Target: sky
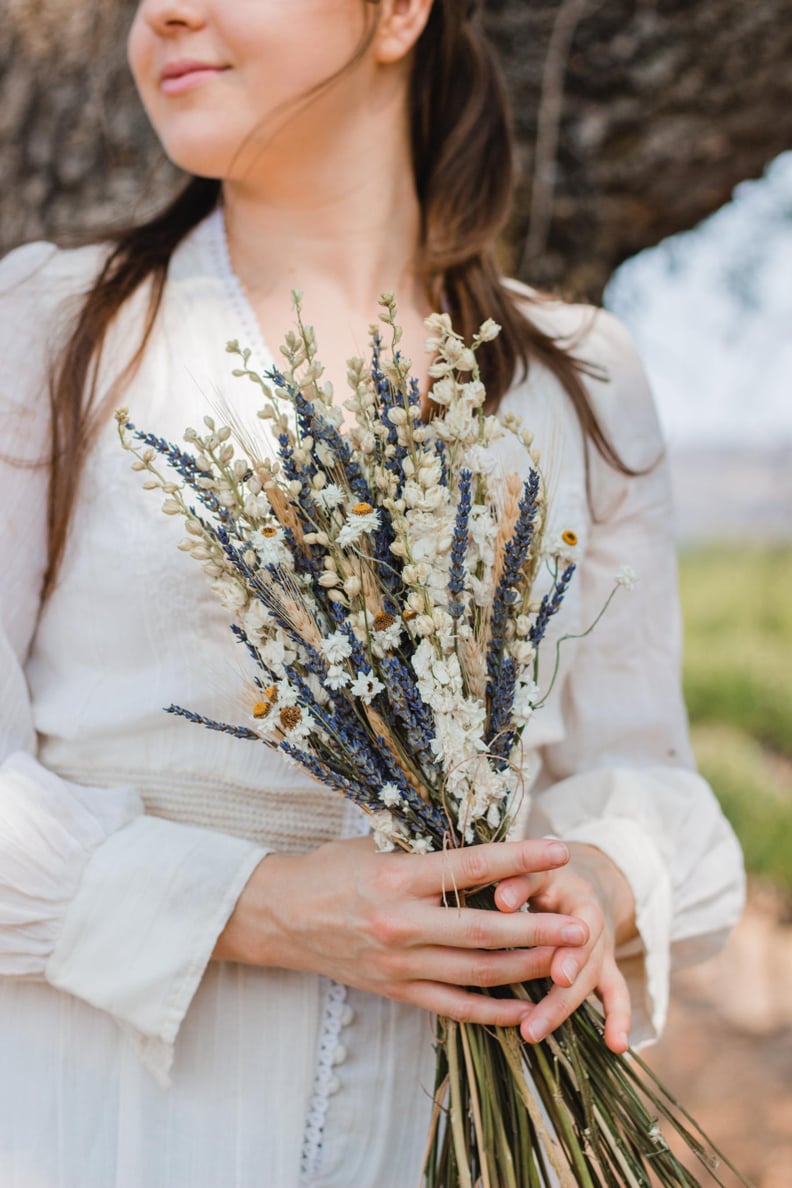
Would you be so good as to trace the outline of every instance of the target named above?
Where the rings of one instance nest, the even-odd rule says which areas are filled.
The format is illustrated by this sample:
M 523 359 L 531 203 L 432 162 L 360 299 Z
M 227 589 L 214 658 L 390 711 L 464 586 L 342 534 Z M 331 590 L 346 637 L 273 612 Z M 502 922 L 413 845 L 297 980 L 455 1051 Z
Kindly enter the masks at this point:
M 627 261 L 614 275 L 605 293 L 605 304 L 627 323 L 645 363 L 670 447 L 747 445 L 753 447 L 792 445 L 792 151 L 777 157 L 760 180 L 740 183 L 729 203 L 692 231 L 677 235 Z

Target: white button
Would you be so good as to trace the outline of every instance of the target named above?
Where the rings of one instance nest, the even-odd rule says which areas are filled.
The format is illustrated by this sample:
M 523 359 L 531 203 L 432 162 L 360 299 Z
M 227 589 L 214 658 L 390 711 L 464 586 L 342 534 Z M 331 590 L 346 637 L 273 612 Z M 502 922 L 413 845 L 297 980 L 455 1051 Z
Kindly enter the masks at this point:
M 328 1081 L 327 1086 L 327 1092 L 329 1096 L 337 1094 L 340 1090 L 342 1086 L 340 1079 L 333 1075 Z
M 346 1048 L 343 1044 L 339 1044 L 335 1049 L 332 1060 L 332 1065 L 337 1066 L 343 1064 L 347 1058 L 348 1053 Z
M 356 1015 L 354 1010 L 350 1005 L 346 1004 L 343 1008 L 341 1016 L 341 1024 L 345 1027 L 350 1025 L 355 1019 Z

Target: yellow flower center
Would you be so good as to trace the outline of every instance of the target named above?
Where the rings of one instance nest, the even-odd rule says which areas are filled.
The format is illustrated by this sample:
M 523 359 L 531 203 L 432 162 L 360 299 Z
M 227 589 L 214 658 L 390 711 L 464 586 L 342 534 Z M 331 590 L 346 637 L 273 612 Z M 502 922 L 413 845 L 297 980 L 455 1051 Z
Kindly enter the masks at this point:
M 410 608 L 408 608 L 403 611 L 402 618 L 406 621 L 410 621 L 417 617 L 417 612 Z
M 395 620 L 391 615 L 384 611 L 376 614 L 373 621 L 373 626 L 375 631 L 384 631 L 393 626 Z
M 252 713 L 255 719 L 263 719 L 267 717 L 278 698 L 277 687 L 272 685 L 263 691 L 263 699 L 259 701 L 254 705 Z
M 567 545 L 574 548 L 578 543 L 578 538 L 575 532 L 571 530 L 565 530 L 562 534 L 561 540 Z
M 359 502 L 353 506 L 351 510 L 352 514 L 358 516 L 364 516 L 370 514 L 373 510 L 373 506 L 366 502 Z
M 275 527 L 271 526 L 266 526 L 261 529 L 261 535 L 268 538 L 276 537 L 278 531 Z

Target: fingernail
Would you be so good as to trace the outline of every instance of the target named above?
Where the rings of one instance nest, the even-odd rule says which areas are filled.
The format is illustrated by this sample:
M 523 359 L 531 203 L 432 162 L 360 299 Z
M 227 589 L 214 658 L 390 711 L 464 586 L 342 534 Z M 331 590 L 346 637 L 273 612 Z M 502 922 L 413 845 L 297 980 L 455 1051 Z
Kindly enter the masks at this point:
M 538 1042 L 544 1039 L 549 1030 L 548 1021 L 540 1016 L 535 1016 L 525 1029 L 525 1037 L 532 1042 Z
M 618 1041 L 625 1049 L 629 1047 L 629 1038 L 626 1032 L 622 1032 L 617 1036 Z
M 500 898 L 503 904 L 508 907 L 514 907 L 518 905 L 519 901 L 519 897 L 514 890 L 501 890 L 500 894 Z
M 568 981 L 570 985 L 574 982 L 578 972 L 576 963 L 570 959 L 564 961 L 561 966 L 562 972 Z
M 574 944 L 579 944 L 584 943 L 586 935 L 584 929 L 578 925 L 568 925 L 561 928 L 560 935 L 562 941 Z
M 567 847 L 560 843 L 553 843 L 548 850 L 548 857 L 551 862 L 561 864 L 567 862 L 569 858 L 569 851 Z

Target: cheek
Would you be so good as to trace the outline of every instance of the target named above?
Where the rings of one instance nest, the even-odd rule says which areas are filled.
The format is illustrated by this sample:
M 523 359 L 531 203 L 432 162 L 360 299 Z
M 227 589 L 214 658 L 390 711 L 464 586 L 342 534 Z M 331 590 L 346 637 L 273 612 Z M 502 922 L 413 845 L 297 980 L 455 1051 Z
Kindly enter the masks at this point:
M 264 0 L 236 0 L 222 9 L 222 21 L 218 20 L 218 30 L 225 44 L 231 50 L 248 98 L 250 110 L 264 117 L 280 106 L 297 100 L 348 63 L 357 49 L 367 27 L 367 17 L 363 0 Z
M 179 167 L 190 173 L 211 177 L 223 177 L 233 159 L 234 152 L 249 131 L 244 94 L 240 96 L 238 85 L 229 90 L 226 81 L 213 84 L 202 93 L 196 92 L 174 102 L 161 92 L 158 73 L 164 56 L 162 43 L 142 19 L 136 19 L 132 25 L 127 40 L 127 61 L 140 98 L 150 122 L 167 156 Z
M 134 20 L 127 37 L 126 50 L 127 62 L 136 86 L 142 100 L 147 107 L 151 97 L 145 93 L 151 86 L 153 50 L 153 38 L 138 15 Z

